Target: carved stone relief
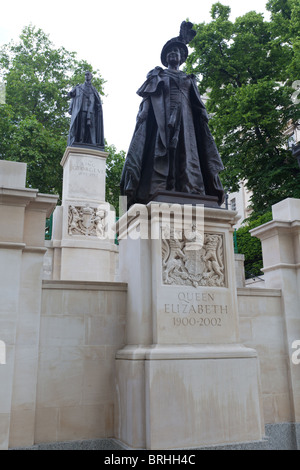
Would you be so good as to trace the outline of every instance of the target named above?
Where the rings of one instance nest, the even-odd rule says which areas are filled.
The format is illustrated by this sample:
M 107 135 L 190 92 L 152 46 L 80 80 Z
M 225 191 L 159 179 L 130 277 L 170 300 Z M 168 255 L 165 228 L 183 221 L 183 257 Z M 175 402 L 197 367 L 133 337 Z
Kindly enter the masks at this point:
M 106 216 L 106 212 L 104 208 L 99 207 L 95 208 L 89 207 L 88 205 L 82 206 L 74 206 L 70 205 L 68 212 L 68 235 L 75 235 L 92 236 L 100 238 L 104 238 L 105 225 L 104 221 Z
M 162 234 L 162 269 L 163 283 L 171 285 L 204 286 L 225 287 L 225 272 L 224 259 L 223 236 L 220 234 L 214 234 L 197 231 L 193 224 L 187 238 L 180 233 L 172 233 L 168 227 L 164 228 Z

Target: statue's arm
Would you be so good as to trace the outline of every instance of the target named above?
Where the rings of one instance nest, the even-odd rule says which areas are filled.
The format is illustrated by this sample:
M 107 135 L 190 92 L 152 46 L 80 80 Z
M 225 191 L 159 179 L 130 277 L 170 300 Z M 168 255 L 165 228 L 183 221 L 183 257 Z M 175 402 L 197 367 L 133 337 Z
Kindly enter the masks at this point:
M 208 122 L 209 120 L 208 114 L 205 106 L 200 95 L 197 85 L 196 78 L 192 75 L 190 75 L 191 79 L 192 79 L 191 98 L 191 103 L 193 107 L 198 113 L 204 121 Z
M 145 121 L 148 115 L 150 104 L 150 99 L 148 98 L 145 99 L 144 98 L 140 105 L 136 121 L 137 121 L 137 124 L 141 124 L 144 120 Z
M 70 98 L 74 98 L 76 95 L 76 87 L 74 88 L 69 92 L 68 91 L 67 97 Z
M 96 91 L 95 98 L 96 98 L 95 101 L 95 105 L 98 110 L 101 110 L 102 108 L 102 100 L 99 93 L 97 92 Z
M 72 115 L 73 107 L 73 99 L 76 95 L 76 87 L 74 88 L 69 92 L 68 91 L 67 98 L 71 99 L 71 100 L 68 112 L 71 116 Z

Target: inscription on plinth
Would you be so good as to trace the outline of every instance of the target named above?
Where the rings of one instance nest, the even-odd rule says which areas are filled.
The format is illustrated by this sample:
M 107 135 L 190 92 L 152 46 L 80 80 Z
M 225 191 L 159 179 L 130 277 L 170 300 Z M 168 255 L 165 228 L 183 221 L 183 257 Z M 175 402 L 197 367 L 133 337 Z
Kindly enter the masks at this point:
M 73 162 L 71 162 L 70 167 L 70 171 L 74 173 L 77 177 L 78 176 L 97 177 L 105 174 L 105 168 L 100 168 L 96 166 L 95 161 L 87 160 L 86 157 L 77 157 L 77 161 Z
M 208 343 L 225 342 L 235 340 L 236 336 L 236 317 L 234 308 L 230 294 L 227 288 L 223 288 L 219 289 L 198 287 L 196 291 L 189 288 L 183 290 L 183 288 L 162 286 L 157 301 L 157 332 L 159 341 L 169 343 Z
M 72 155 L 70 162 L 69 177 L 69 197 L 78 197 L 78 195 L 82 195 L 84 197 L 89 197 L 92 199 L 105 200 L 105 196 L 104 192 L 105 188 L 105 159 L 97 157 L 89 156 Z
M 84 148 L 68 147 L 63 158 L 61 163 L 64 168 L 63 189 L 63 201 L 70 199 L 96 201 L 100 202 L 105 201 L 105 179 L 106 161 L 107 153 L 105 152 L 88 149 Z
M 179 327 L 185 327 L 189 326 L 194 327 L 220 327 L 224 324 L 223 320 L 228 314 L 228 305 L 216 304 L 215 301 L 216 294 L 203 292 L 204 293 L 180 292 L 178 294 L 178 299 L 177 303 L 169 303 L 165 304 L 164 313 L 173 315 L 172 320 L 172 326 Z

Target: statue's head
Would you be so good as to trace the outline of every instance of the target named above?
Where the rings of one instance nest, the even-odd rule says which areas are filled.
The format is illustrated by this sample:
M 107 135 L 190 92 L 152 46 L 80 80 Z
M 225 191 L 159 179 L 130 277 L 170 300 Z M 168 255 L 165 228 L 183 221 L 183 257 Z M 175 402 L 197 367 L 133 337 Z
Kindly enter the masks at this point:
M 179 60 L 180 65 L 184 63 L 185 62 L 188 55 L 188 51 L 187 47 L 182 41 L 178 41 L 176 37 L 173 39 L 169 40 L 164 46 L 161 53 L 161 61 L 164 66 L 167 67 L 169 62 L 169 55 L 172 54 L 176 53 L 180 55 Z
M 168 54 L 176 48 L 179 50 L 180 56 L 180 65 L 184 63 L 188 56 L 188 50 L 187 45 L 193 38 L 196 34 L 196 31 L 192 29 L 194 25 L 190 22 L 183 21 L 180 27 L 180 32 L 179 36 L 171 39 L 165 44 L 161 52 L 161 61 L 164 66 L 168 67 Z
M 86 71 L 85 74 L 85 79 L 87 82 L 91 82 L 92 78 L 93 77 L 91 72 L 90 71 Z

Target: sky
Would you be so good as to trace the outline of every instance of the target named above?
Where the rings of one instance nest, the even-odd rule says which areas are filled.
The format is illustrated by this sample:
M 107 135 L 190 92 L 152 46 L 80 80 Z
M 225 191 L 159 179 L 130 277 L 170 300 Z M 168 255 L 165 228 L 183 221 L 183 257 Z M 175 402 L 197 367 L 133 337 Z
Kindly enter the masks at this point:
M 32 25 L 42 29 L 57 48 L 62 47 L 77 53 L 77 58 L 87 60 L 94 69 L 98 69 L 106 82 L 104 86 L 105 96 L 102 96 L 105 138 L 109 145 L 115 145 L 118 151 L 123 150 L 127 152 L 134 130 L 138 109 L 141 99 L 136 92 L 145 80 L 148 72 L 156 66 L 161 66 L 160 55 L 163 46 L 170 38 L 178 36 L 181 22 L 188 18 L 192 23 L 210 22 L 210 8 L 218 0 L 150 0 L 146 2 L 142 0 L 54 0 L 50 2 L 43 0 L 12 0 L 1 5 L 0 28 L 0 47 L 12 40 L 17 41 L 24 26 Z M 221 0 L 221 4 L 231 6 L 231 20 L 253 10 L 268 17 L 265 7 L 267 0 Z

